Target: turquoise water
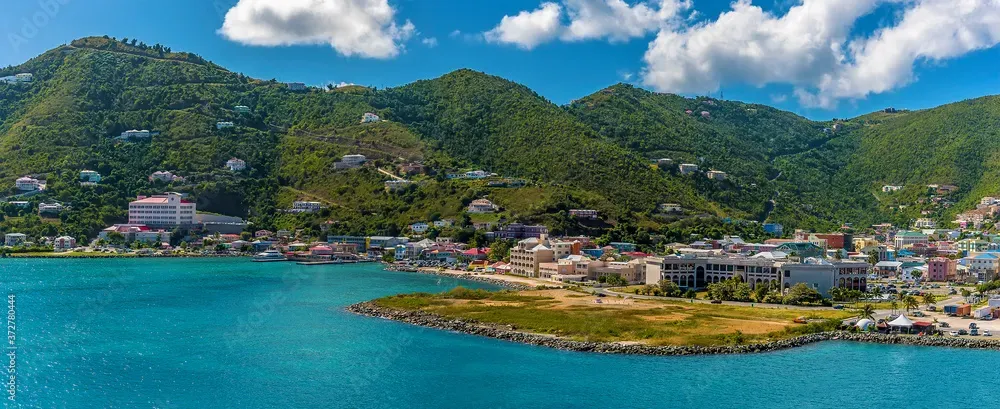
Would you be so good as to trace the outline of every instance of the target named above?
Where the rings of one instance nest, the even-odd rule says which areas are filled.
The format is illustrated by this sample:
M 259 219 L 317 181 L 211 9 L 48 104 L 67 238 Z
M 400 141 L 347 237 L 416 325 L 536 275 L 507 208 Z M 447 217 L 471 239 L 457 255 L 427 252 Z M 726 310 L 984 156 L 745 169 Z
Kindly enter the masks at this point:
M 343 306 L 388 294 L 417 291 L 443 291 L 460 283 L 456 280 L 409 273 L 384 272 L 377 266 L 299 266 L 289 263 L 253 263 L 243 260 L 0 260 L 0 288 L 16 296 L 17 400 L 6 407 L 29 408 L 490 408 L 663 407 L 688 408 L 939 408 L 992 407 L 992 378 L 1000 364 L 1000 352 L 841 343 L 826 343 L 789 351 L 750 356 L 676 357 L 606 356 L 553 350 L 422 328 L 345 313 Z M 464 282 L 469 288 L 487 286 Z

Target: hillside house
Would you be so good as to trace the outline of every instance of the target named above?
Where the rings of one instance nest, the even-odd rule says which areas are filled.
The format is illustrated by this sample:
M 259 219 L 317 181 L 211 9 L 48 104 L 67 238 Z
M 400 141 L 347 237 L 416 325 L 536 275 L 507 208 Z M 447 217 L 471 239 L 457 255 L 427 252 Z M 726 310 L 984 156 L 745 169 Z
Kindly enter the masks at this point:
M 377 122 L 381 121 L 380 117 L 377 115 L 373 113 L 364 113 L 362 119 L 361 118 L 361 123 L 370 123 Z
M 307 88 L 305 84 L 303 83 L 295 82 L 291 82 L 293 83 L 286 83 L 287 88 L 291 91 L 305 91 Z
M 226 167 L 230 170 L 235 172 L 242 171 L 246 169 L 246 162 L 240 159 L 236 158 L 232 158 L 226 162 Z
M 711 170 L 706 173 L 706 176 L 710 179 L 721 181 L 722 181 L 726 180 L 727 176 L 726 172 L 719 171 L 715 170 Z
M 477 214 L 484 213 L 492 213 L 497 210 L 497 206 L 490 201 L 486 199 L 476 199 L 469 204 L 467 209 L 468 213 L 473 213 Z
M 694 164 L 686 163 L 687 164 L 683 164 L 679 165 L 679 170 L 682 175 L 697 173 L 699 169 L 698 165 Z
M 391 193 L 397 192 L 405 189 L 413 183 L 407 180 L 397 180 L 389 180 L 384 182 L 385 187 L 385 191 Z
M 352 154 L 343 156 L 340 161 L 334 163 L 334 169 L 352 169 L 357 168 L 363 165 L 368 159 L 363 155 L 357 154 Z
M 885 185 L 881 188 L 883 193 L 888 193 L 895 192 L 900 190 L 904 187 L 903 186 L 893 185 Z
M 57 215 L 64 210 L 64 206 L 59 203 L 40 203 L 38 207 L 38 211 L 41 216 L 43 214 L 48 215 Z
M 139 139 L 150 139 L 152 136 L 152 132 L 148 130 L 137 130 L 133 129 L 122 132 L 116 139 L 122 140 Z
M 234 111 L 240 114 L 248 114 L 251 112 L 250 108 L 246 106 L 241 105 L 239 106 L 234 107 Z
M 221 130 L 225 129 L 234 128 L 235 126 L 236 125 L 232 122 L 228 121 L 221 121 L 216 123 L 217 130 Z
M 580 209 L 571 209 L 569 212 L 571 217 L 582 219 L 589 219 L 594 220 L 598 219 L 599 215 L 598 210 Z
M 28 176 L 25 176 L 20 178 L 16 179 L 15 184 L 16 188 L 21 191 L 34 191 L 41 190 L 41 184 L 39 180 L 32 178 Z
M 86 182 L 99 183 L 103 177 L 98 172 L 91 170 L 82 170 L 80 173 L 80 180 Z

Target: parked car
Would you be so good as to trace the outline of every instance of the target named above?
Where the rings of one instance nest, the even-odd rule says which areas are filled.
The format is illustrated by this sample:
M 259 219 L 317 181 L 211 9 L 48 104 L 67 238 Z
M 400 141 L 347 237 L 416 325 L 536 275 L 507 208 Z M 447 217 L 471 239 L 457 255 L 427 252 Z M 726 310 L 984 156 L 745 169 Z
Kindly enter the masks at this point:
M 927 316 L 923 313 L 919 311 L 916 311 L 911 314 L 915 317 L 924 317 Z
M 937 311 L 937 307 L 933 305 L 932 305 L 927 308 L 928 311 L 936 312 Z
M 950 334 L 950 335 L 955 337 L 959 336 L 959 333 L 955 331 L 951 331 Z
M 958 331 L 959 335 L 968 335 L 968 331 L 964 330 L 965 329 L 961 329 Z
M 969 329 L 978 329 L 978 325 L 974 322 L 969 324 Z
M 990 330 L 984 330 L 982 335 L 988 337 L 992 336 Z
M 942 328 L 950 328 L 950 324 L 946 322 L 941 322 L 937 325 Z
M 839 304 L 834 306 L 833 305 L 833 309 L 839 310 L 843 310 L 845 308 L 844 305 Z
M 970 335 L 974 336 L 978 336 L 979 334 L 979 330 L 977 329 L 971 329 L 970 331 Z

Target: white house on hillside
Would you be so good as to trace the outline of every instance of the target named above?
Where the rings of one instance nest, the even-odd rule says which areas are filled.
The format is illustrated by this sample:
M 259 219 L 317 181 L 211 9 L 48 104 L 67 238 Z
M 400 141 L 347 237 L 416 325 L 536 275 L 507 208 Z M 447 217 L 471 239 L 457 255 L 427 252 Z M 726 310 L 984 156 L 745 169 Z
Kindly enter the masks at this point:
M 25 177 L 18 178 L 15 183 L 17 189 L 23 191 L 33 191 L 40 190 L 40 181 L 34 178 L 23 176 Z
M 232 158 L 226 162 L 226 166 L 229 170 L 234 171 L 241 171 L 246 169 L 246 162 L 240 159 L 236 158 Z

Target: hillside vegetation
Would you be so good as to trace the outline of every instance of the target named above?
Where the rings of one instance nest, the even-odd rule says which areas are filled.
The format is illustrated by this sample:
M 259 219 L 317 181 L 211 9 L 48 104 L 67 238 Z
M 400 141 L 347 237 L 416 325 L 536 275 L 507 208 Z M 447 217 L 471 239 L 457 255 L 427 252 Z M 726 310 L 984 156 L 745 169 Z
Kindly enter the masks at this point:
M 382 90 L 355 86 L 294 92 L 276 81 L 255 79 L 223 69 L 199 56 L 139 42 L 91 36 L 51 50 L 19 66 L 0 69 L 0 76 L 29 71 L 36 79 L 30 84 L 0 84 L 0 197 L 13 195 L 13 179 L 28 174 L 47 181 L 48 189 L 30 201 L 58 200 L 72 208 L 57 218 L 39 218 L 30 211 L 4 205 L 0 232 L 23 231 L 36 235 L 67 234 L 90 237 L 107 224 L 125 221 L 127 202 L 136 195 L 175 191 L 190 194 L 203 210 L 248 218 L 255 229 L 304 227 L 317 233 L 327 219 L 338 232 L 356 234 L 399 234 L 413 222 L 453 219 L 466 236 L 473 221 L 463 210 L 474 199 L 488 197 L 502 208 L 491 220 L 547 224 L 556 233 L 587 234 L 651 245 L 657 238 L 681 240 L 691 233 L 757 235 L 759 225 L 721 222 L 721 218 L 776 221 L 792 228 L 834 229 L 842 223 L 909 222 L 922 207 L 898 208 L 927 193 L 918 187 L 928 184 L 957 184 L 956 207 L 933 215 L 943 220 L 982 195 L 998 193 L 997 99 L 983 98 L 919 112 L 875 114 L 848 120 L 817 122 L 762 105 L 654 93 L 620 83 L 560 108 L 520 84 L 470 70 L 459 70 L 434 79 Z M 422 162 L 429 170 L 400 192 L 386 192 L 383 185 L 399 163 Z M 480 169 L 527 182 L 520 187 L 491 187 L 485 181 L 447 180 L 446 173 Z M 658 157 L 728 172 L 727 181 L 709 180 L 703 175 L 679 175 L 675 167 L 656 167 Z M 299 199 L 318 200 L 329 207 L 319 214 L 295 215 L 279 211 Z M 363 169 L 335 170 L 332 165 L 343 155 L 361 153 L 371 159 Z M 112 138 L 129 128 L 158 131 L 151 141 L 118 141 Z M 81 169 L 97 170 L 105 179 L 97 186 L 82 186 L 76 181 Z M 187 178 L 174 184 L 148 181 L 148 174 L 165 169 Z M 603 220 L 588 222 L 571 219 L 569 209 L 598 209 Z M 881 195 L 881 184 L 906 184 L 911 194 Z M 249 169 L 234 174 L 223 167 L 232 156 L 246 160 Z M 680 203 L 685 213 L 661 216 L 656 210 L 660 203 Z M 360 119 L 366 111 L 379 115 L 384 121 L 361 125 Z M 234 129 L 216 130 L 216 121 L 233 121 Z M 250 107 L 250 113 L 235 112 L 238 105 Z

